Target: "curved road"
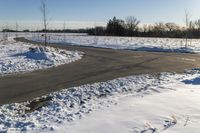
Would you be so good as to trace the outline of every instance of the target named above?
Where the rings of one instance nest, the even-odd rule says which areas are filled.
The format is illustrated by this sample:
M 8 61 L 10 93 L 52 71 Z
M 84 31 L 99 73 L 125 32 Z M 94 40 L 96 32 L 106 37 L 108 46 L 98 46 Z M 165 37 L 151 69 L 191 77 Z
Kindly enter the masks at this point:
M 53 44 L 51 46 L 64 49 L 71 50 L 76 50 L 81 51 L 85 53 L 83 59 L 73 63 L 64 65 L 58 67 L 45 70 L 41 70 L 30 73 L 14 75 L 0 77 L 0 105 L 7 103 L 26 101 L 45 94 L 62 89 L 70 87 L 79 86 L 84 84 L 88 84 L 101 81 L 105 81 L 120 77 L 139 74 L 154 74 L 162 72 L 182 72 L 186 69 L 196 67 L 200 67 L 200 55 L 194 54 L 187 54 L 165 53 L 141 52 L 132 51 L 124 50 L 118 50 L 97 48 L 76 46 Z M 24 39 L 25 38 L 18 38 L 17 41 L 28 42 L 38 44 Z

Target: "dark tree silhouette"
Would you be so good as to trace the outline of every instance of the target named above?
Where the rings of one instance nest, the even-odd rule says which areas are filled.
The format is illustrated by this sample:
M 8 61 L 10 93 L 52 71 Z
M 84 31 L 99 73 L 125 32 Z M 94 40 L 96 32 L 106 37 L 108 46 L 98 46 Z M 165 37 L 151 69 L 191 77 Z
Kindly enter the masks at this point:
M 119 19 L 118 20 L 115 16 L 113 19 L 109 20 L 108 24 L 107 25 L 107 29 L 106 33 L 109 35 L 117 36 L 121 36 L 125 35 L 125 22 L 123 20 Z

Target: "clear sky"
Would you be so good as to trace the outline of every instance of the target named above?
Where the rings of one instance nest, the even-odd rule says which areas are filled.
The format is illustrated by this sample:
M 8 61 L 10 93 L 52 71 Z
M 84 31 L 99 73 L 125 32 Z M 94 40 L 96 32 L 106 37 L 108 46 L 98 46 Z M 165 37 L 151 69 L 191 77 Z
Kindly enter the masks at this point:
M 67 25 L 73 27 L 85 27 L 94 25 L 95 21 L 99 25 L 105 24 L 109 18 L 116 16 L 123 19 L 128 16 L 135 16 L 140 19 L 142 23 L 148 23 L 146 24 L 157 22 L 173 22 L 181 24 L 185 23 L 184 22 L 184 10 L 187 9 L 190 13 L 192 15 L 192 19 L 200 19 L 200 0 L 46 0 L 48 8 L 48 13 L 53 26 L 62 25 L 63 21 L 67 21 Z M 4 24 L 13 24 L 17 21 L 19 23 L 26 25 L 28 24 L 33 25 L 37 23 L 39 28 L 40 27 L 38 22 L 41 20 L 41 15 L 40 10 L 41 0 L 0 0 L 0 17 L 1 25 Z

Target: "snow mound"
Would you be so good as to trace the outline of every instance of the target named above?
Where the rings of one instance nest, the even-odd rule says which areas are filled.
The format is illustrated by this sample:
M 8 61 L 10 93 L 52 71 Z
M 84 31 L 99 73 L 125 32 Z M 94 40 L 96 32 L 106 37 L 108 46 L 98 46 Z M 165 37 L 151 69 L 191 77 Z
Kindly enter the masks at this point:
M 15 41 L 10 39 L 10 40 L 5 43 L 0 42 L 0 74 L 1 76 L 9 74 L 17 73 L 22 72 L 27 72 L 41 69 L 45 69 L 73 62 L 82 58 L 83 53 L 76 51 L 69 51 L 47 47 L 37 47 L 31 44 L 16 42 Z

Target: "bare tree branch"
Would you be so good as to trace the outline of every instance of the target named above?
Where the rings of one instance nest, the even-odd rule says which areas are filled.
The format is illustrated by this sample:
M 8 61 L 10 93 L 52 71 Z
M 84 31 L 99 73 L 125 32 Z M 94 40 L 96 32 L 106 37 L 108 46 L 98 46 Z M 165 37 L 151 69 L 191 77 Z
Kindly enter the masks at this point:
M 125 20 L 127 25 L 130 30 L 135 31 L 137 28 L 140 22 L 137 18 L 133 16 L 130 16 L 125 19 L 127 20 Z

